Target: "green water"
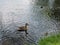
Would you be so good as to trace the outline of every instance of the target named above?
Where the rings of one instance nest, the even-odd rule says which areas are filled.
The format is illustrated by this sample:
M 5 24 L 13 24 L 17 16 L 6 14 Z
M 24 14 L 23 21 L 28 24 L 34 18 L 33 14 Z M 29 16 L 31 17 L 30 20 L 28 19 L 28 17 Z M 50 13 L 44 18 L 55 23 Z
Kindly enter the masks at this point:
M 55 34 L 57 35 L 51 35 L 53 36 L 46 37 L 40 40 L 39 39 L 38 45 L 60 45 L 60 34 Z

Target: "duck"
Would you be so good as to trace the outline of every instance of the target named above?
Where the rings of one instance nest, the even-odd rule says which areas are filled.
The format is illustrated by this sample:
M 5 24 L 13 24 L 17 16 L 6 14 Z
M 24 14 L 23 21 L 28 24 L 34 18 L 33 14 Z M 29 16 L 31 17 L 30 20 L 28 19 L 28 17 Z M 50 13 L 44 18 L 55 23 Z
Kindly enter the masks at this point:
M 18 27 L 18 30 L 16 31 L 21 31 L 19 32 L 24 31 L 25 31 L 26 34 L 29 34 L 27 33 L 28 27 L 29 24 L 27 23 L 24 24 L 26 25 Z
M 45 32 L 45 36 L 49 35 L 48 34 L 48 32 Z

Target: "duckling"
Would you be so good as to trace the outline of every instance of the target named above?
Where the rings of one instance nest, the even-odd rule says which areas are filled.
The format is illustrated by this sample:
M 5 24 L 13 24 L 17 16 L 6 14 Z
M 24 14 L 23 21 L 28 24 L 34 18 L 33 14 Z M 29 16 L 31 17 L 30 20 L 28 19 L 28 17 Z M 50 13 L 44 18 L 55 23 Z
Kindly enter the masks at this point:
M 45 32 L 45 36 L 49 35 L 48 34 L 48 32 Z
M 25 26 L 18 27 L 18 31 L 25 31 L 26 34 L 29 34 L 27 33 L 28 27 L 28 25 L 30 24 L 26 23 L 25 22 Z

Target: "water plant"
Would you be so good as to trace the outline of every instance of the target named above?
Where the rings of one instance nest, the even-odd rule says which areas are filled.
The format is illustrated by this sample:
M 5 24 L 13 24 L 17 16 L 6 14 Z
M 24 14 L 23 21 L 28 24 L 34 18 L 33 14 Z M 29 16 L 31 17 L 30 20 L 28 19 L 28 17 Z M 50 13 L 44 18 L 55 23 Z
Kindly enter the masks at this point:
M 53 35 L 43 38 L 41 38 L 38 43 L 38 45 L 60 45 L 60 34 L 55 34 L 57 35 Z

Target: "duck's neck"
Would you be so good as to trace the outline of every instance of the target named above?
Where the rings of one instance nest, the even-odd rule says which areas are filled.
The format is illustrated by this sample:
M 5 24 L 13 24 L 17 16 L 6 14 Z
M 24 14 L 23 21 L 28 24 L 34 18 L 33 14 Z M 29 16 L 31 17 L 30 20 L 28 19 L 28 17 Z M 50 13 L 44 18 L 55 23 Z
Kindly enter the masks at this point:
M 27 25 L 24 26 L 27 28 Z

